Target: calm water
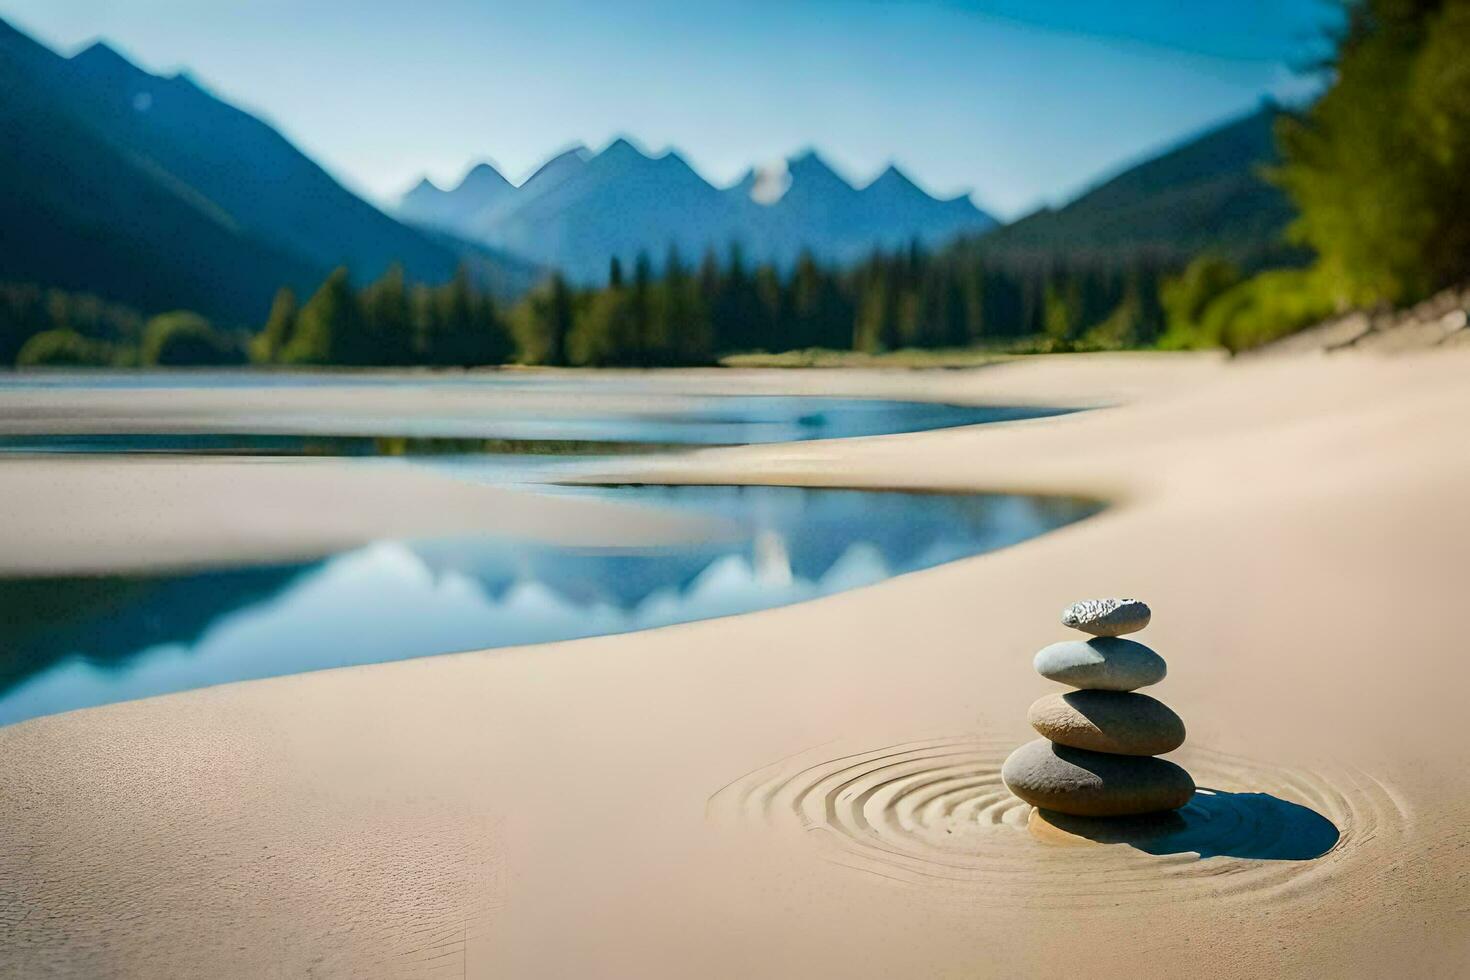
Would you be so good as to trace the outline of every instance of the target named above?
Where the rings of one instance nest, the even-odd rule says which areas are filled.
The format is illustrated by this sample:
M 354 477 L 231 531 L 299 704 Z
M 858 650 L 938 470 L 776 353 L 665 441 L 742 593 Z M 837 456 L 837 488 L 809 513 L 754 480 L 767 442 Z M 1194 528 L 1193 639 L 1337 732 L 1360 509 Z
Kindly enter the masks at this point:
M 599 446 L 648 448 L 769 443 L 903 433 L 958 426 L 1045 417 L 1066 413 L 1066 408 L 978 406 L 850 398 L 772 396 L 730 396 L 675 400 L 661 407 L 658 396 L 650 396 L 647 409 L 611 408 L 575 414 L 548 414 L 530 401 L 523 407 L 497 406 L 494 411 L 472 417 L 440 416 L 370 421 L 371 433 L 332 431 L 332 420 L 290 418 L 292 432 L 242 431 L 199 433 L 108 433 L 57 435 L 0 435 L 0 452 L 122 452 L 347 455 L 522 451 L 541 452 L 596 452 Z
M 733 522 L 741 532 L 712 543 L 649 549 L 576 550 L 473 535 L 440 540 L 385 540 L 308 563 L 141 577 L 0 579 L 0 724 L 65 710 L 238 680 L 457 651 L 607 634 L 768 608 L 829 594 L 1015 543 L 1085 516 L 1097 508 L 1086 502 L 1001 495 L 950 496 L 784 488 L 683 487 L 551 488 L 545 483 L 619 454 L 665 452 L 680 448 L 885 434 L 1047 416 L 1064 410 L 818 397 L 690 395 L 633 377 L 257 375 L 238 373 L 190 373 L 174 375 L 10 375 L 0 387 L 105 388 L 359 385 L 506 388 L 528 392 L 524 399 L 495 399 L 477 414 L 368 419 L 256 417 L 256 427 L 227 414 L 204 420 L 208 433 L 138 432 L 0 436 L 0 452 L 322 455 L 359 458 L 353 465 L 427 465 L 462 479 L 701 511 Z M 583 393 L 629 397 L 577 400 Z M 564 389 L 549 402 L 538 395 Z
M 744 530 L 734 540 L 688 546 L 610 551 L 555 548 L 493 538 L 380 542 L 314 562 L 151 577 L 0 579 L 0 723 L 98 704 L 244 679 L 456 651 L 615 633 L 773 607 L 826 595 L 1012 544 L 1089 515 L 1096 505 L 1072 500 L 1001 495 L 937 495 L 761 487 L 626 487 L 557 491 L 702 511 L 732 519 Z

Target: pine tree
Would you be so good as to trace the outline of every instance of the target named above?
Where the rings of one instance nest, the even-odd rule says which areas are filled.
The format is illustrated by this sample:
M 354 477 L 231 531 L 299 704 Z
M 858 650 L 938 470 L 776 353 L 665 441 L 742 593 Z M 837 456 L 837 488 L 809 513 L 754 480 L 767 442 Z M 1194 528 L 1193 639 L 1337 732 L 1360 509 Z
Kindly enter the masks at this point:
M 476 328 L 473 291 L 467 269 L 461 266 L 450 282 L 434 290 L 434 314 L 431 322 L 433 328 L 426 336 L 422 353 L 428 363 L 446 366 L 468 366 L 477 363 L 475 342 Z
M 759 338 L 755 335 L 756 305 L 754 301 L 753 286 L 745 267 L 743 250 L 737 241 L 731 244 L 724 273 L 719 277 L 719 286 L 711 305 L 714 335 L 722 351 L 752 350 L 759 345 Z
M 509 325 L 501 314 L 491 294 L 476 285 L 467 267 L 461 266 L 449 282 L 434 288 L 416 288 L 406 303 L 399 299 L 399 289 L 391 288 L 385 301 L 393 313 L 391 322 L 396 324 L 401 316 L 408 327 L 403 334 L 417 336 L 415 359 L 420 363 L 443 366 L 470 367 L 503 364 L 513 357 L 516 345 Z M 396 346 L 397 328 L 386 330 L 387 342 Z
M 631 341 L 627 355 L 627 364 L 648 365 L 652 360 L 652 345 L 655 329 L 655 317 L 651 263 L 647 254 L 640 252 L 635 260 L 634 277 L 630 299 L 629 315 L 631 319 Z
M 629 364 L 634 348 L 634 332 L 630 291 L 624 287 L 600 290 L 577 308 L 572 329 L 567 341 L 568 359 L 573 364 L 587 366 L 619 366 Z
M 1063 273 L 1052 277 L 1044 286 L 1044 334 L 1054 345 L 1065 346 L 1075 335 L 1079 326 L 1080 304 L 1079 290 L 1075 282 L 1067 279 Z
M 273 363 L 279 360 L 296 332 L 299 309 L 296 295 L 290 287 L 282 287 L 277 291 L 265 326 L 252 342 L 250 350 L 252 359 L 260 363 Z
M 964 344 L 975 344 L 985 339 L 989 329 L 988 308 L 996 304 L 989 294 L 988 283 L 984 270 L 976 263 L 967 263 L 963 269 L 963 278 L 959 285 L 963 324 Z
M 383 276 L 364 290 L 362 304 L 366 325 L 366 342 L 370 350 L 371 363 L 386 366 L 414 364 L 418 358 L 415 332 L 408 291 L 402 266 L 395 262 L 385 272 Z
M 751 333 L 756 345 L 762 349 L 776 351 L 787 349 L 790 345 L 786 341 L 784 326 L 784 312 L 782 308 L 782 289 L 779 276 L 773 265 L 763 264 L 756 269 L 752 290 L 752 324 Z
M 358 301 L 349 284 L 347 270 L 341 267 L 332 272 L 299 313 L 296 330 L 282 352 L 282 359 L 285 363 L 323 365 L 356 365 L 370 362 L 364 349 L 363 319 Z
M 787 306 L 790 318 L 789 335 L 798 347 L 832 346 L 827 319 L 830 315 L 829 284 L 810 251 L 803 250 L 799 257 L 791 281 Z
M 568 365 L 567 350 L 567 341 L 574 323 L 573 295 L 567 283 L 560 273 L 552 273 L 546 319 L 547 352 L 544 363 L 554 366 Z
M 480 364 L 505 364 L 514 358 L 515 344 L 509 326 L 492 293 L 488 291 L 477 293 L 475 307 L 475 319 L 477 326 Z
M 661 311 L 655 318 L 657 332 L 658 364 L 704 364 L 712 359 L 713 343 L 712 330 L 707 303 L 699 293 L 700 279 L 691 277 L 676 247 L 671 246 L 665 261 L 664 276 L 658 294 Z
M 891 280 L 893 276 L 886 264 L 880 258 L 875 257 L 869 263 L 863 275 L 853 335 L 853 349 L 870 353 L 877 353 L 887 350 L 893 332 L 892 317 L 894 302 Z

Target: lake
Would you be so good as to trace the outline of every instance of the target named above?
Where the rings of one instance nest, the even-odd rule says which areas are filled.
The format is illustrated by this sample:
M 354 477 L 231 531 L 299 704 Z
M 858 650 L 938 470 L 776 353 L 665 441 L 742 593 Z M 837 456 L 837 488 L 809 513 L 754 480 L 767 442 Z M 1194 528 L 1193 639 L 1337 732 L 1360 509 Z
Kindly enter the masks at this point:
M 194 453 L 352 456 L 352 465 L 427 465 L 460 478 L 706 514 L 737 533 L 678 547 L 579 549 L 475 535 L 427 540 L 381 540 L 311 562 L 215 568 L 147 575 L 0 578 L 0 725 L 60 711 L 232 681 L 452 652 L 617 633 L 752 611 L 813 599 L 1015 544 L 1094 513 L 1099 505 L 1080 500 L 995 494 L 949 495 L 778 487 L 540 486 L 564 460 L 592 465 L 613 451 L 666 451 L 673 447 L 879 434 L 1050 414 L 1059 410 L 987 408 L 849 399 L 730 396 L 675 413 L 599 413 L 570 421 L 500 413 L 472 436 L 408 436 L 401 429 L 376 436 L 265 432 L 124 432 L 12 435 L 0 438 L 0 448 L 12 452 Z

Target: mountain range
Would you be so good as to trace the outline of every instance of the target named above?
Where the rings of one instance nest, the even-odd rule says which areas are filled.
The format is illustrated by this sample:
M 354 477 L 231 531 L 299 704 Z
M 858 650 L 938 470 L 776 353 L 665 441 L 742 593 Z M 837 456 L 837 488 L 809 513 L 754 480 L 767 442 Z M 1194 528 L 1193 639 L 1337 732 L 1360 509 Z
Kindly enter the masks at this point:
M 345 265 L 359 282 L 376 277 L 392 262 L 401 262 L 411 281 L 445 282 L 463 262 L 484 282 L 509 295 L 523 290 L 540 274 L 535 265 L 486 247 L 408 226 L 350 192 L 264 121 L 225 102 L 182 73 L 166 77 L 151 75 L 102 42 L 65 58 L 0 20 L 0 250 L 0 278 L 93 293 L 149 311 L 186 306 L 228 323 L 256 324 L 263 320 L 276 289 L 284 284 L 310 292 L 334 266 Z
M 396 213 L 406 221 L 451 231 L 557 267 L 578 282 L 600 282 L 613 255 L 630 265 L 641 251 L 661 266 L 670 247 L 695 262 L 707 251 L 739 244 L 748 259 L 790 266 L 804 249 L 826 263 L 852 263 L 874 250 L 902 247 L 913 241 L 932 247 L 995 227 L 997 222 L 965 196 L 938 200 L 893 166 L 861 189 L 846 181 L 813 150 L 789 159 L 779 167 L 750 171 L 732 187 L 718 188 L 702 177 L 675 150 L 652 156 L 621 137 L 596 154 L 581 145 L 552 157 L 518 187 L 485 162 L 474 166 L 456 187 L 443 191 L 425 178 L 400 198 Z
M 740 242 L 748 260 L 791 264 L 804 248 L 831 264 L 857 261 L 876 248 L 897 248 L 916 240 L 935 248 L 949 241 L 1023 259 L 1149 253 L 1175 263 L 1210 248 L 1248 263 L 1282 254 L 1281 233 L 1293 214 L 1287 198 L 1260 176 L 1277 159 L 1272 130 L 1278 110 L 1271 105 L 1203 132 L 1123 170 L 1061 207 L 1047 208 L 1002 227 L 965 197 L 937 200 L 892 166 L 864 187 L 854 186 L 812 151 L 751 172 L 730 187 L 714 187 L 674 151 L 652 156 L 624 138 L 595 153 L 580 145 L 551 158 L 517 187 L 488 164 L 477 165 L 450 191 L 423 180 L 401 198 L 391 216 L 351 192 L 260 118 L 232 106 L 184 74 L 149 74 L 102 42 L 64 58 L 0 20 L 0 279 L 85 292 L 147 312 L 189 307 L 228 325 L 258 325 L 282 284 L 309 293 L 338 264 L 364 283 L 399 261 L 412 281 L 444 282 L 463 264 L 504 297 L 518 296 L 554 265 L 579 282 L 601 283 L 613 255 L 629 264 L 643 251 L 658 265 L 672 245 L 692 264 L 707 250 Z

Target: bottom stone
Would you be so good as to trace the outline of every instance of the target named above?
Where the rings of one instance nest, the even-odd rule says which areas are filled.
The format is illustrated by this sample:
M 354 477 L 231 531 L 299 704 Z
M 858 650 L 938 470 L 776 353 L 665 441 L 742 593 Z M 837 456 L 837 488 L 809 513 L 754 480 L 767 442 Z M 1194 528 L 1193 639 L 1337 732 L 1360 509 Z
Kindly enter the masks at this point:
M 1002 767 L 1002 779 L 1013 794 L 1033 806 L 1079 816 L 1121 816 L 1177 809 L 1188 803 L 1195 791 L 1194 781 L 1185 770 L 1172 762 L 1152 757 L 1114 755 L 1057 745 L 1046 739 L 1037 739 L 1013 751 Z
M 1139 846 L 1186 833 L 1188 825 L 1180 810 L 1168 810 L 1142 814 L 1104 817 L 1080 816 L 1032 807 L 1028 820 L 1028 829 L 1034 837 L 1048 843 L 1068 846 L 1121 843 Z

